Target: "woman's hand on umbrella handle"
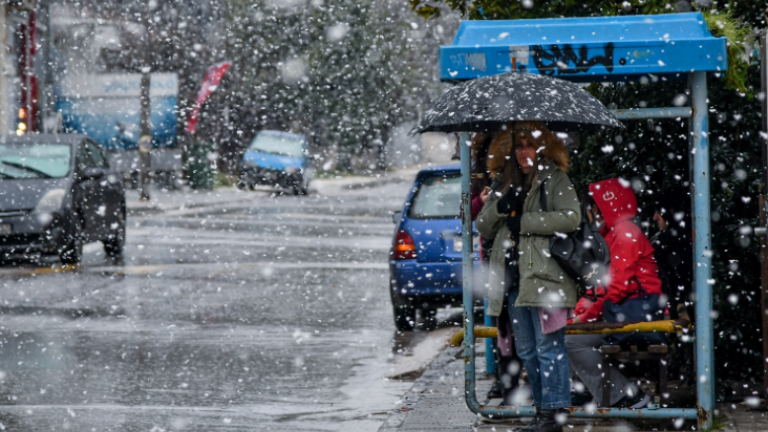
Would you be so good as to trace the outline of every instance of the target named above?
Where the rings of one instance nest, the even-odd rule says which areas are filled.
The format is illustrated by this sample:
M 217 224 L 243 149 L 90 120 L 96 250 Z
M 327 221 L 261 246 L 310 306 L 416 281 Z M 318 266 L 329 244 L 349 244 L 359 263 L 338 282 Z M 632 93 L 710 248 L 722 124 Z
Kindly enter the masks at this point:
M 482 203 L 484 203 L 486 202 L 488 198 L 490 193 L 490 189 L 489 187 L 485 187 L 479 196 Z

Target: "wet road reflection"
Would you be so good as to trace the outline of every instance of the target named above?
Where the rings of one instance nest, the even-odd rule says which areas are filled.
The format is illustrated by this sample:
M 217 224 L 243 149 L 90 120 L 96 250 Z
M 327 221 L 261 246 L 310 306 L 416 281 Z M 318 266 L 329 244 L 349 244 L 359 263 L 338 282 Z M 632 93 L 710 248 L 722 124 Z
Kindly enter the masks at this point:
M 400 358 L 414 355 L 415 349 L 435 334 L 426 330 L 398 336 L 393 327 L 388 295 L 387 256 L 393 228 L 389 212 L 399 208 L 406 190 L 399 184 L 323 197 L 271 197 L 255 191 L 252 205 L 221 205 L 129 218 L 125 263 L 109 262 L 97 244 L 86 247 L 86 260 L 80 268 L 62 268 L 44 259 L 44 267 L 29 263 L 0 268 L 0 425 L 7 430 L 187 431 L 232 430 L 376 430 L 411 383 L 387 379 Z M 453 310 L 440 312 L 441 328 L 461 320 Z

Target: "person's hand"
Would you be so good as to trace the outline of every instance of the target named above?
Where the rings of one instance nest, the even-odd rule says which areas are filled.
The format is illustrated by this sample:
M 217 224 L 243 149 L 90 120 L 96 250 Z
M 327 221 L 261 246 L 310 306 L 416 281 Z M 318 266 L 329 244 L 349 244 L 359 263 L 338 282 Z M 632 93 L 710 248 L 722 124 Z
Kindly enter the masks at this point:
M 667 226 L 666 220 L 664 219 L 658 211 L 656 211 L 652 219 L 655 223 L 656 222 L 660 232 L 666 230 Z
M 579 315 L 576 315 L 571 321 L 572 324 L 577 324 L 582 323 L 582 322 Z
M 497 209 L 498 213 L 503 214 L 509 216 L 511 212 L 517 208 L 518 200 L 519 199 L 516 192 L 512 186 L 509 191 L 498 200 L 497 205 Z
M 485 203 L 487 200 L 489 196 L 490 192 L 490 188 L 488 187 L 486 187 L 480 194 L 479 196 L 482 203 Z

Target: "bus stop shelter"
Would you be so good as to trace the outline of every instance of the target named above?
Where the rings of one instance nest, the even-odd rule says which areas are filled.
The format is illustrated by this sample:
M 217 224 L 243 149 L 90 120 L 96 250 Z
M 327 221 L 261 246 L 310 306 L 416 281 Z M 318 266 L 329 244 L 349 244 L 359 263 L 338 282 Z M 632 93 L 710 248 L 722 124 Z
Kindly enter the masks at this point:
M 714 413 L 714 346 L 712 320 L 712 263 L 710 209 L 710 170 L 708 128 L 707 73 L 724 73 L 727 68 L 726 38 L 713 38 L 700 12 L 645 16 L 632 16 L 495 21 L 466 21 L 462 23 L 452 44 L 439 49 L 440 80 L 453 82 L 508 72 L 541 74 L 578 82 L 639 81 L 652 85 L 662 79 L 687 80 L 690 90 L 690 106 L 613 110 L 619 120 L 662 119 L 688 119 L 690 172 L 694 237 L 695 312 L 696 318 L 695 337 L 697 406 L 687 408 L 665 408 L 656 406 L 640 409 L 597 409 L 571 408 L 572 415 L 580 417 L 680 419 L 697 420 L 700 430 L 711 430 Z M 473 315 L 470 171 L 471 152 L 468 133 L 461 134 L 462 203 L 463 217 L 463 272 L 465 395 L 467 406 L 476 413 L 501 417 L 534 416 L 534 407 L 494 407 L 480 405 L 476 396 L 474 319 Z

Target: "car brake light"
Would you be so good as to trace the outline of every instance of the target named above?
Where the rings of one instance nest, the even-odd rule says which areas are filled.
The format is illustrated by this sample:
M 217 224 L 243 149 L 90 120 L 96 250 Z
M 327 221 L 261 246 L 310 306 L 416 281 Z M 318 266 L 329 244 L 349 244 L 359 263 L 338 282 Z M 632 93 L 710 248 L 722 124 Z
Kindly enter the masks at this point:
M 397 260 L 404 259 L 417 259 L 417 254 L 416 247 L 412 237 L 409 233 L 402 229 L 397 232 L 394 244 L 394 250 L 393 259 Z

